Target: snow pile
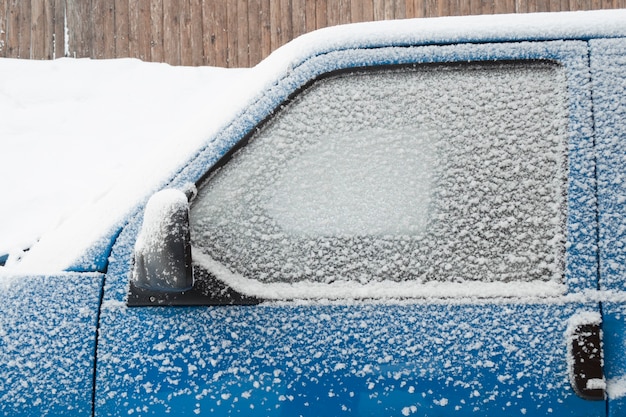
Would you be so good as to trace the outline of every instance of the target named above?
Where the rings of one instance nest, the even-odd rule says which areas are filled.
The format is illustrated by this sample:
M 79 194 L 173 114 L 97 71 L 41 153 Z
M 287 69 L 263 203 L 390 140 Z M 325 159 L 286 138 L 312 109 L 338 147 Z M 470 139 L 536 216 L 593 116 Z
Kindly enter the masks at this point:
M 91 60 L 59 59 L 52 62 L 0 59 L 0 145 L 2 157 L 0 175 L 3 180 L 0 210 L 0 254 L 11 252 L 16 256 L 36 242 L 43 235 L 51 235 L 34 248 L 34 252 L 43 252 L 61 244 L 65 253 L 77 254 L 98 237 L 107 233 L 115 221 L 120 221 L 139 200 L 161 185 L 162 180 L 175 171 L 226 118 L 236 106 L 241 106 L 240 93 L 246 86 L 236 81 L 249 70 L 229 70 L 218 68 L 184 68 L 129 59 L 95 61 Z M 65 266 L 54 257 L 30 266 L 35 269 L 60 270 Z
M 607 394 L 609 399 L 613 400 L 622 398 L 626 397 L 626 375 L 621 377 L 613 378 L 608 380 L 606 384 Z

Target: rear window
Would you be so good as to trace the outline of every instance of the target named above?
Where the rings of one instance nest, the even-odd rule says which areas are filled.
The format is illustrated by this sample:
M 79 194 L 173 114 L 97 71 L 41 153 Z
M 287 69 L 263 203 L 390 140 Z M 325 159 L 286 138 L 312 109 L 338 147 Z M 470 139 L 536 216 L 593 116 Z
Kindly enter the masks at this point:
M 548 62 L 509 62 L 504 63 L 429 65 L 344 72 L 318 80 L 295 97 L 252 136 L 248 144 L 205 181 L 191 207 L 191 234 L 195 263 L 223 280 L 235 277 L 263 284 L 325 284 L 352 283 L 363 285 L 388 282 L 417 284 L 442 283 L 563 283 L 564 266 L 567 172 L 568 115 L 565 74 L 559 65 Z

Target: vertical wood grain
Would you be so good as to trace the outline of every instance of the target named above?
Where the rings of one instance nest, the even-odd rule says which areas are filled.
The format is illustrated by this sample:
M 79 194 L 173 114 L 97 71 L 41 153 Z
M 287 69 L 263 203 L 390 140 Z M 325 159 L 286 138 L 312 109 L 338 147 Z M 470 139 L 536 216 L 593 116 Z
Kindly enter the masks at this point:
M 237 0 L 237 17 L 236 26 L 237 30 L 233 32 L 236 36 L 237 40 L 237 67 L 247 67 L 250 65 L 249 60 L 249 51 L 250 47 L 249 36 L 250 36 L 249 29 L 249 15 L 248 0 Z
M 261 45 L 261 5 L 259 0 L 248 0 L 248 7 L 248 66 L 255 66 L 261 59 L 262 54 L 261 53 L 262 48 Z
M 205 64 L 205 59 L 203 47 L 203 28 L 202 24 L 203 20 L 202 13 L 203 13 L 202 0 L 190 0 L 190 14 L 191 36 L 190 40 L 191 54 L 191 66 L 200 66 Z
M 180 4 L 182 0 L 163 0 L 163 49 L 164 53 L 163 60 L 173 65 L 180 65 L 181 61 L 180 46 Z
M 261 43 L 261 55 L 259 61 L 270 54 L 272 50 L 271 43 L 271 33 L 272 33 L 270 12 L 271 6 L 270 4 L 271 0 L 260 0 L 260 23 L 261 37 L 260 35 Z
M 130 57 L 129 32 L 130 34 L 130 13 L 129 15 L 130 7 L 129 0 L 114 0 L 115 7 L 114 14 L 114 40 L 115 44 L 114 49 L 116 58 Z
M 191 30 L 191 7 L 190 0 L 180 0 L 178 9 L 179 21 L 178 19 L 179 26 L 180 60 L 180 64 L 186 66 L 192 65 Z
M 345 23 L 389 19 L 472 14 L 515 13 L 618 8 L 626 8 L 626 0 L 0 0 L 0 57 L 47 59 L 64 56 L 106 58 L 133 56 L 148 61 L 164 61 L 174 65 L 254 66 L 277 48 L 295 37 L 319 28 Z
M 7 16 L 8 2 L 6 1 L 0 0 L 0 57 L 7 57 L 7 46 L 8 48 L 7 39 Z
M 165 62 L 164 43 L 164 7 L 163 0 L 130 0 L 135 3 L 139 2 L 137 9 L 138 26 L 142 30 L 136 35 L 137 39 L 138 57 L 144 56 L 152 62 Z M 144 25 L 148 25 L 149 29 L 143 30 Z
M 291 22 L 292 34 L 291 38 L 295 38 L 307 32 L 306 0 L 291 0 Z
M 322 28 L 328 26 L 327 11 L 327 0 L 316 0 L 316 28 Z
M 44 32 L 43 47 L 42 56 L 34 56 L 35 59 L 44 59 L 46 60 L 53 59 L 54 55 L 54 40 L 55 26 L 54 21 L 55 17 L 54 12 L 55 5 L 53 0 L 48 1 L 44 1 L 44 5 L 43 14 Z M 0 4 L 0 9 L 2 6 Z
M 43 0 L 31 0 L 30 17 L 29 19 L 30 23 L 30 52 L 28 58 L 37 59 L 42 59 L 45 55 L 45 44 L 47 39 L 45 13 L 45 5 Z
M 19 51 L 18 56 L 19 58 L 30 59 L 31 57 L 31 2 L 27 0 L 19 2 L 19 41 L 18 45 Z

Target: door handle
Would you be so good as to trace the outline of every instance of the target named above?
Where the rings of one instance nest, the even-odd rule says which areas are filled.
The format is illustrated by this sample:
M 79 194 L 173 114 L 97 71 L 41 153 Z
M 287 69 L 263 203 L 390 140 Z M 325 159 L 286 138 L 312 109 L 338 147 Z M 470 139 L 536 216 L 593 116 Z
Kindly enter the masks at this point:
M 598 322 L 579 324 L 570 324 L 568 331 L 568 362 L 571 384 L 576 394 L 582 398 L 588 400 L 604 400 L 606 384 L 603 373 L 603 356 L 601 334 L 600 319 Z

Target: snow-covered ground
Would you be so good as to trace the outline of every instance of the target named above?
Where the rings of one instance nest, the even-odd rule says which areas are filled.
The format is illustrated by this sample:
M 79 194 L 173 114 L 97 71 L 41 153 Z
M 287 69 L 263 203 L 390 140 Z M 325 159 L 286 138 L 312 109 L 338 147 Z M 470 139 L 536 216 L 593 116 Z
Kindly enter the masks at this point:
M 174 151 L 192 150 L 209 135 L 220 110 L 233 98 L 232 87 L 246 70 L 230 70 L 206 67 L 173 67 L 165 64 L 147 63 L 132 59 L 109 60 L 65 59 L 51 61 L 0 59 L 0 176 L 2 185 L 0 195 L 0 254 L 19 253 L 82 207 L 97 200 L 115 186 L 135 175 L 146 159 L 162 157 Z

